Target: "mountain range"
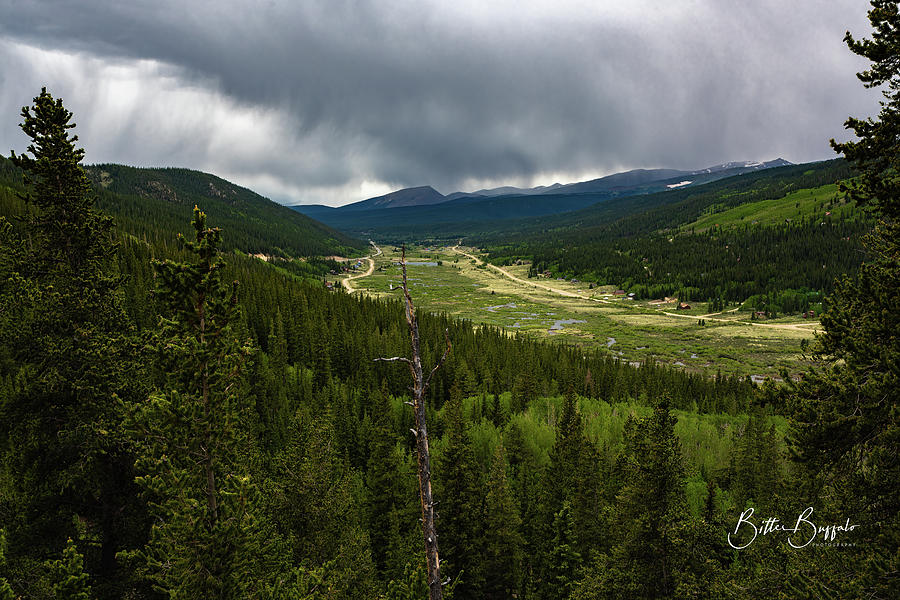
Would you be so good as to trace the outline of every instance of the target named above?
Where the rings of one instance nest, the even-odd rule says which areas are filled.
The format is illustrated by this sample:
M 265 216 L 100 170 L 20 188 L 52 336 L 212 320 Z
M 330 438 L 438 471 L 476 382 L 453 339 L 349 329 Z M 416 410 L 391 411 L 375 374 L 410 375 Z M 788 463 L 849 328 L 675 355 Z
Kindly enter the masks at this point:
M 371 198 L 336 208 L 322 205 L 297 205 L 292 208 L 304 214 L 315 217 L 335 211 L 360 211 L 418 206 L 429 206 L 466 198 L 473 199 L 507 196 L 528 196 L 609 192 L 618 195 L 632 195 L 703 184 L 730 176 L 793 164 L 781 158 L 770 161 L 762 162 L 751 161 L 722 163 L 711 167 L 690 171 L 671 169 L 636 169 L 618 173 L 587 181 L 567 184 L 555 183 L 551 185 L 526 188 L 506 186 L 469 192 L 455 192 L 445 196 L 430 186 L 422 186 L 398 190 L 385 195 Z
M 575 211 L 612 200 L 692 188 L 727 178 L 792 166 L 789 162 L 780 158 L 772 161 L 728 163 L 691 171 L 668 169 L 637 169 L 583 182 L 526 189 L 506 187 L 472 193 L 457 193 L 444 196 L 429 186 L 410 188 L 337 208 L 318 205 L 299 205 L 292 208 L 335 229 L 363 237 L 384 235 L 402 230 L 412 233 L 427 227 L 430 232 L 452 234 L 464 234 L 472 229 L 519 219 L 542 217 Z

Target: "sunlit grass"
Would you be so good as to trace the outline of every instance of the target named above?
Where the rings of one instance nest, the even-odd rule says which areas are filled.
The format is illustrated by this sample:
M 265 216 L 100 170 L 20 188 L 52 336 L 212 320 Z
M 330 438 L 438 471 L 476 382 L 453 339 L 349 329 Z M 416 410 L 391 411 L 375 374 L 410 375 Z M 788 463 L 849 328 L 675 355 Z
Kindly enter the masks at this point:
M 447 247 L 429 249 L 413 248 L 408 251 L 407 261 L 437 263 L 432 266 L 407 265 L 410 290 L 417 305 L 424 309 L 471 320 L 475 323 L 503 327 L 508 331 L 550 341 L 578 345 L 589 351 L 598 348 L 623 361 L 637 363 L 650 360 L 709 374 L 719 371 L 730 374 L 777 376 L 782 368 L 798 373 L 805 364 L 799 353 L 801 340 L 812 338 L 816 323 L 793 317 L 778 320 L 771 323 L 801 327 L 796 329 L 751 325 L 749 312 L 727 312 L 701 320 L 706 313 L 705 303 L 696 306 L 688 316 L 671 305 L 658 306 L 611 296 L 612 289 L 588 289 L 584 284 L 546 279 L 527 279 L 528 265 L 505 267 L 506 271 L 526 282 L 512 281 L 486 265 L 479 266 Z M 353 286 L 362 292 L 382 297 L 398 297 L 401 277 L 398 252 L 383 246 L 384 255 L 376 258 L 376 269 L 371 276 L 354 280 Z M 582 297 L 566 297 L 537 285 L 576 294 Z

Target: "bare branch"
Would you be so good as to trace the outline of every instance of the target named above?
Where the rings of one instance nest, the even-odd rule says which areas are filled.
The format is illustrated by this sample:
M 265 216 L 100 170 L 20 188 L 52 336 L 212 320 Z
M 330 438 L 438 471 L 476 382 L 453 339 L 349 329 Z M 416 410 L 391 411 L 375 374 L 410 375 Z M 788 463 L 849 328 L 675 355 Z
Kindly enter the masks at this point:
M 423 394 L 428 387 L 435 373 L 442 365 L 445 361 L 451 350 L 452 346 L 449 336 L 448 328 L 444 332 L 446 344 L 446 348 L 441 358 L 428 375 L 423 387 Z
M 405 357 L 391 357 L 389 358 L 383 357 L 373 359 L 373 362 L 383 361 L 386 362 L 391 362 L 398 361 L 406 363 L 410 365 L 412 361 Z

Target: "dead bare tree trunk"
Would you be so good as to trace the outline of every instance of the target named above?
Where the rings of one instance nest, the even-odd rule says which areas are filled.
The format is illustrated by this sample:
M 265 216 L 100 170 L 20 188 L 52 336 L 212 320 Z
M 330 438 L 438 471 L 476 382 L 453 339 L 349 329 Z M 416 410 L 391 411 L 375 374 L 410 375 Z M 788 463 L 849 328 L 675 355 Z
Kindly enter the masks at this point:
M 429 594 L 429 600 L 442 600 L 442 587 L 435 520 L 434 501 L 432 495 L 430 471 L 430 458 L 426 425 L 425 394 L 432 378 L 452 349 L 448 333 L 445 329 L 445 338 L 447 346 L 440 360 L 431 370 L 426 379 L 424 375 L 421 357 L 419 331 L 414 306 L 408 289 L 404 244 L 401 258 L 402 276 L 402 285 L 405 301 L 405 314 L 411 337 L 412 359 L 404 357 L 380 358 L 374 360 L 404 362 L 409 366 L 413 380 L 413 401 L 408 403 L 414 408 L 415 427 L 412 431 L 416 439 L 419 487 L 422 512 L 423 535 L 426 553 Z

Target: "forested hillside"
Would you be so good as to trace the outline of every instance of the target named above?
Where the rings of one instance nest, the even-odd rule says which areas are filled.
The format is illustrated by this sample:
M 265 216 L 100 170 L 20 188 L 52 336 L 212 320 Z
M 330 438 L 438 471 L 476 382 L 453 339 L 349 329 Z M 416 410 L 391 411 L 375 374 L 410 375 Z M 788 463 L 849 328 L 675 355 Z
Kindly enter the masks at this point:
M 366 246 L 365 242 L 347 236 L 246 189 L 209 174 L 186 169 L 152 169 L 113 165 L 95 165 L 84 169 L 94 187 L 98 207 L 116 217 L 118 226 L 139 237 L 153 236 L 156 243 L 168 242 L 159 234 L 175 232 L 188 233 L 193 206 L 198 205 L 217 213 L 221 226 L 232 231 L 224 242 L 223 249 L 290 258 L 318 256 L 361 254 Z M 0 156 L 0 187 L 21 191 L 22 174 L 6 159 Z
M 532 234 L 558 232 L 576 242 L 600 235 L 631 236 L 651 233 L 691 222 L 713 207 L 721 209 L 764 200 L 782 198 L 796 190 L 814 188 L 849 178 L 852 174 L 850 167 L 842 158 L 818 163 L 780 167 L 732 177 L 701 186 L 674 190 L 643 196 L 630 197 L 593 205 L 580 211 L 560 215 L 534 222 L 517 237 L 523 238 Z
M 808 308 L 809 302 L 788 300 L 787 296 L 828 293 L 837 277 L 855 270 L 865 257 L 860 239 L 871 226 L 864 214 L 845 203 L 844 196 L 833 184 L 850 174 L 845 162 L 836 160 L 812 165 L 793 166 L 732 178 L 692 190 L 669 191 L 654 201 L 651 196 L 635 201 L 653 204 L 648 210 L 638 213 L 633 205 L 625 216 L 615 217 L 623 208 L 609 203 L 546 222 L 542 234 L 512 236 L 501 242 L 484 241 L 494 262 L 505 263 L 521 258 L 532 260 L 531 277 L 544 273 L 622 288 L 643 299 L 677 296 L 686 301 L 719 301 L 738 304 L 754 296 L 766 296 L 759 308 L 778 307 L 776 311 L 801 312 Z M 763 214 L 776 208 L 779 215 L 791 215 L 775 222 L 733 216 Z M 816 193 L 824 187 L 833 191 L 823 197 Z M 695 229 L 698 219 L 703 225 Z

